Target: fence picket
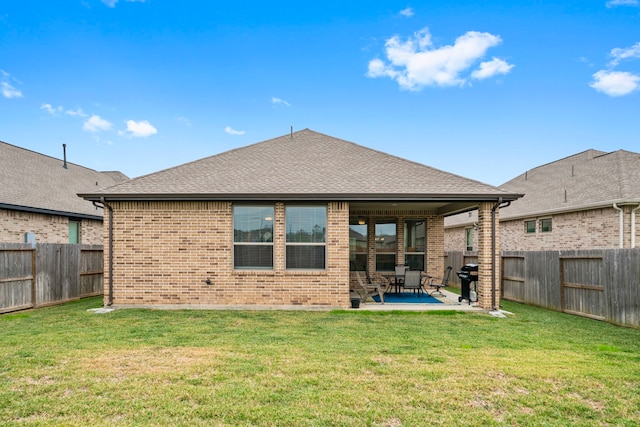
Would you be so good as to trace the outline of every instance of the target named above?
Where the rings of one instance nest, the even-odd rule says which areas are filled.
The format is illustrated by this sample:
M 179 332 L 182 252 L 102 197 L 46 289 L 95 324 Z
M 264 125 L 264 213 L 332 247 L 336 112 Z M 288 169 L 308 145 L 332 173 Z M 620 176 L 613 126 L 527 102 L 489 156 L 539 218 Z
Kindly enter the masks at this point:
M 19 244 L 0 244 L 0 313 L 14 311 L 41 306 L 51 305 L 85 297 L 99 295 L 103 293 L 103 253 L 102 246 L 90 245 L 55 244 L 39 244 L 34 248 L 29 245 Z

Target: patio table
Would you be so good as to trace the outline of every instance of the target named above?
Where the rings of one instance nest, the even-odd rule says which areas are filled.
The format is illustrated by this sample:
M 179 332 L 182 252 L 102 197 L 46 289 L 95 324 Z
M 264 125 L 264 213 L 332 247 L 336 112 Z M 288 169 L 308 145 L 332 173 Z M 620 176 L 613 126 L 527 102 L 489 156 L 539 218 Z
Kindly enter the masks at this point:
M 402 287 L 402 283 L 404 278 L 404 274 L 389 273 L 387 274 L 381 274 L 389 283 L 386 289 L 386 293 L 393 287 L 395 287 L 395 293 L 398 293 L 398 290 Z M 433 277 L 421 271 L 421 280 L 428 279 L 432 279 Z M 398 279 L 402 279 L 402 282 L 400 280 Z

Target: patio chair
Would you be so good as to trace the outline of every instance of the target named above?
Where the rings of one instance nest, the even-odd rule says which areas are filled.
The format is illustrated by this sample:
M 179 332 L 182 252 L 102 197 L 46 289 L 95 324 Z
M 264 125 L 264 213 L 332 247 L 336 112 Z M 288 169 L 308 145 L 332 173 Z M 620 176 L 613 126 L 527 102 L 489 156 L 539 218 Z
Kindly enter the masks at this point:
M 428 293 L 424 288 L 421 276 L 422 271 L 416 270 L 406 270 L 404 278 L 404 282 L 403 287 L 404 289 L 413 290 L 414 294 L 417 290 L 419 297 L 421 292 Z
M 386 286 L 382 284 L 368 283 L 364 283 L 361 276 L 359 271 L 355 271 L 355 272 L 360 289 L 356 289 L 356 292 L 360 295 L 363 302 L 365 302 L 370 297 L 379 296 L 381 304 L 384 304 L 384 294 L 386 290 Z
M 401 264 L 395 266 L 395 290 L 397 294 L 398 290 L 398 289 L 404 285 L 404 277 L 407 270 L 409 270 L 409 266 L 408 266 Z
M 428 295 L 432 295 L 436 293 L 443 296 L 441 289 L 449 285 L 448 283 L 452 269 L 449 265 L 445 270 L 444 275 L 443 273 L 443 278 L 432 278 L 428 284 L 429 287 L 436 288 Z

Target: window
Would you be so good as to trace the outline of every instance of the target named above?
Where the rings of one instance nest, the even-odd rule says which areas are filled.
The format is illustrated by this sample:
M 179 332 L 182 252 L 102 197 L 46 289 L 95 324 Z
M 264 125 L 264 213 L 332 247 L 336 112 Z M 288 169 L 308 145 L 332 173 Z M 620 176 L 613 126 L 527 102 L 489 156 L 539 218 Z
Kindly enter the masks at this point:
M 525 233 L 529 234 L 531 233 L 535 233 L 536 231 L 536 221 L 534 220 L 528 220 L 524 222 L 525 226 Z
M 466 251 L 473 251 L 473 243 L 474 229 L 470 227 L 465 229 L 466 247 Z
M 326 207 L 290 207 L 285 208 L 286 246 L 286 269 L 325 269 L 326 265 L 326 235 L 327 213 Z
M 74 220 L 69 220 L 69 243 L 72 244 L 76 244 L 80 243 L 80 221 Z
M 405 231 L 404 235 L 405 241 L 405 265 L 409 265 L 412 270 L 417 270 L 424 271 L 425 263 L 425 243 L 426 235 L 425 220 L 407 220 L 405 223 Z
M 273 269 L 273 263 L 274 253 L 273 246 L 273 225 L 274 207 L 250 206 L 234 206 L 234 269 Z
M 541 232 L 551 232 L 552 230 L 552 220 L 551 218 L 547 218 L 545 219 L 541 219 L 540 222 L 540 228 Z
M 397 245 L 396 226 L 395 222 L 384 222 L 375 223 L 375 238 L 376 260 L 376 271 L 395 271 Z
M 350 271 L 363 271 L 367 270 L 368 229 L 367 224 L 351 223 L 349 227 L 350 264 Z

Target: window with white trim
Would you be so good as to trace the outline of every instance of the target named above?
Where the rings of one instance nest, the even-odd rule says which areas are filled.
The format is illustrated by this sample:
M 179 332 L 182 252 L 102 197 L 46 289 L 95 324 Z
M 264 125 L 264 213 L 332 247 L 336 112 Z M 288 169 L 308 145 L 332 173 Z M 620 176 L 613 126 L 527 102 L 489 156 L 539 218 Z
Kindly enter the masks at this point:
M 534 220 L 528 220 L 524 221 L 524 230 L 526 234 L 531 234 L 536 233 L 536 221 Z

